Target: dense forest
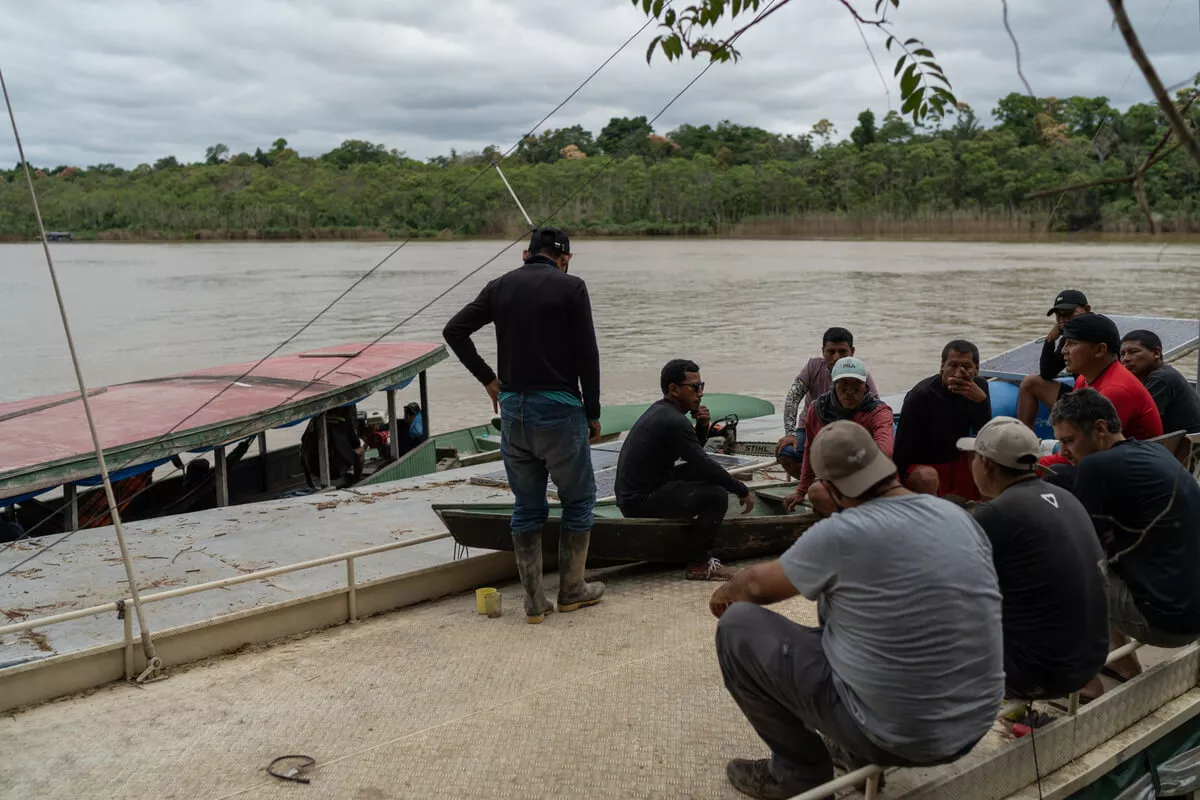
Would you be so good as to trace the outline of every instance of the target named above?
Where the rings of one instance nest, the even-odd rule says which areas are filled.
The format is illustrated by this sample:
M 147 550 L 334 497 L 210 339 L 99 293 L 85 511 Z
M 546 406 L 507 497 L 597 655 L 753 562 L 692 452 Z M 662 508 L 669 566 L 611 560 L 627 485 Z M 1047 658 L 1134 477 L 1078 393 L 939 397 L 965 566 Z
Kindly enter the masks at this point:
M 868 109 L 845 138 L 825 119 L 805 135 L 783 135 L 726 121 L 716 125 L 684 125 L 661 136 L 641 118 L 613 118 L 597 136 L 577 125 L 528 137 L 503 161 L 505 173 L 535 220 L 552 214 L 557 223 L 578 234 L 859 235 L 1037 235 L 1050 223 L 1052 231 L 1148 231 L 1147 209 L 1162 232 L 1200 232 L 1200 170 L 1183 151 L 1160 146 L 1168 129 L 1157 105 L 1137 104 L 1120 113 L 1104 97 L 1038 98 L 1013 93 L 997 102 L 990 128 L 966 105 L 937 128 L 915 128 L 894 111 L 879 119 Z M 35 182 L 47 228 L 96 239 L 261 239 L 431 237 L 514 234 L 525 226 L 495 172 L 481 173 L 500 150 L 442 155 L 422 162 L 382 145 L 352 139 L 318 157 L 301 157 L 280 138 L 266 149 L 234 154 L 223 143 L 209 147 L 202 162 L 184 164 L 173 155 L 129 170 L 112 165 L 38 167 Z M 19 240 L 37 236 L 23 175 L 16 169 L 0 172 L 0 239 Z M 1140 206 L 1130 175 L 1155 153 L 1161 158 L 1139 182 L 1147 203 Z M 1093 182 L 1101 184 L 1035 200 L 1026 195 L 1057 186 Z M 1200 103 L 1187 108 L 1188 119 L 1200 129 Z

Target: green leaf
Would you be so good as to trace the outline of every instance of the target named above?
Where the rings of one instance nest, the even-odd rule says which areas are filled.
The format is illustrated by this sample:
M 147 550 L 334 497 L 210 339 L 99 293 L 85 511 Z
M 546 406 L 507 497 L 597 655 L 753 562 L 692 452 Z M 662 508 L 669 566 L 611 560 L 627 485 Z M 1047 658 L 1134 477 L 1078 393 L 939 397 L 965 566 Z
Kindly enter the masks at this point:
M 731 7 L 731 16 L 735 17 L 739 15 L 741 11 L 741 0 L 732 0 Z
M 898 59 L 895 66 L 894 72 L 894 76 L 898 76 L 903 68 L 903 66 L 907 58 L 907 55 L 901 55 Z
M 921 44 L 920 40 L 914 37 L 909 39 L 904 42 L 905 46 L 909 46 L 915 44 Z
M 913 55 L 915 56 L 932 58 L 934 56 L 933 52 L 926 48 L 920 48 L 913 51 Z
M 922 101 L 923 95 L 923 90 L 918 88 L 911 95 L 907 95 L 904 103 L 901 109 L 901 114 L 906 114 L 912 111 L 918 107 Z
M 653 16 L 656 18 L 660 17 L 662 11 L 663 5 L 664 0 L 654 0 L 652 8 L 653 8 Z
M 892 43 L 894 40 L 893 36 L 889 35 L 885 42 L 885 49 L 889 51 Z
M 644 12 L 648 15 L 650 14 L 652 4 L 654 0 L 642 0 L 642 4 Z
M 672 9 L 668 9 L 662 23 L 668 27 L 673 27 L 675 23 L 676 17 L 676 12 Z
M 914 92 L 920 81 L 920 76 L 917 70 L 917 65 L 913 62 L 905 71 L 900 82 L 902 97 L 910 97 Z
M 646 51 L 646 57 L 647 63 L 650 63 L 654 52 L 659 43 L 663 38 L 662 34 L 654 37 Z

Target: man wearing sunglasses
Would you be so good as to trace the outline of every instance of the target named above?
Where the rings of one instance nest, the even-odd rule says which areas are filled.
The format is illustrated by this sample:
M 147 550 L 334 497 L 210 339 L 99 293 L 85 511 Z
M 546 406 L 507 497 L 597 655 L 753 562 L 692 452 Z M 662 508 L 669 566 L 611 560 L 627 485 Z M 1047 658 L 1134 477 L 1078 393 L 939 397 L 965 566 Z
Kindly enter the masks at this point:
M 685 579 L 727 581 L 736 573 L 711 555 L 712 542 L 729 508 L 728 496 L 731 492 L 740 498 L 744 514 L 753 510 L 755 500 L 749 489 L 710 458 L 701 447 L 709 425 L 708 411 L 702 404 L 704 385 L 697 365 L 690 360 L 678 359 L 669 362 L 662 368 L 660 380 L 663 398 L 650 406 L 630 430 L 623 443 L 618 462 L 615 491 L 618 506 L 626 517 L 687 519 L 695 520 L 689 552 L 681 554 L 686 559 Z M 695 423 L 687 422 L 688 413 Z

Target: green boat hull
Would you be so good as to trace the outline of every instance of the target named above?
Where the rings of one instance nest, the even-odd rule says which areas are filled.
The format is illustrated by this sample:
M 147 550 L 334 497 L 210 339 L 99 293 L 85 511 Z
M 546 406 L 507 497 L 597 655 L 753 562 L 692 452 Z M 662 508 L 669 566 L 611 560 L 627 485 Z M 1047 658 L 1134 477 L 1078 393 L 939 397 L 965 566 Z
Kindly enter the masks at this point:
M 692 523 L 687 520 L 624 517 L 612 500 L 597 503 L 588 559 L 609 562 L 683 562 L 689 550 Z M 775 555 L 784 551 L 817 519 L 806 508 L 787 513 L 779 503 L 760 497 L 752 512 L 744 515 L 737 497 L 731 496 L 729 513 L 719 530 L 713 545 L 713 556 L 727 561 Z M 512 504 L 445 504 L 432 507 L 458 544 L 468 548 L 512 551 L 510 528 Z M 548 555 L 555 554 L 560 528 L 561 506 L 553 505 L 543 531 L 543 546 Z

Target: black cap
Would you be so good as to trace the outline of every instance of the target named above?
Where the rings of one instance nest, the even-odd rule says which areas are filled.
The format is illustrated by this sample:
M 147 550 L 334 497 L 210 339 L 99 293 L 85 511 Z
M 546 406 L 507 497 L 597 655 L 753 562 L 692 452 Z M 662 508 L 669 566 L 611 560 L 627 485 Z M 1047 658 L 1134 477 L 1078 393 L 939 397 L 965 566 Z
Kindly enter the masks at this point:
M 1062 290 L 1054 300 L 1052 306 L 1045 316 L 1051 316 L 1057 310 L 1068 310 L 1076 308 L 1074 307 L 1089 305 L 1085 295 L 1081 290 Z
M 537 251 L 547 248 L 553 248 L 564 254 L 570 254 L 570 241 L 566 232 L 556 228 L 543 228 L 532 231 L 529 247 L 529 251 Z
M 1069 340 L 1107 344 L 1109 353 L 1114 354 L 1120 353 L 1121 336 L 1115 323 L 1109 317 L 1089 312 L 1074 317 L 1065 324 L 1062 335 Z

